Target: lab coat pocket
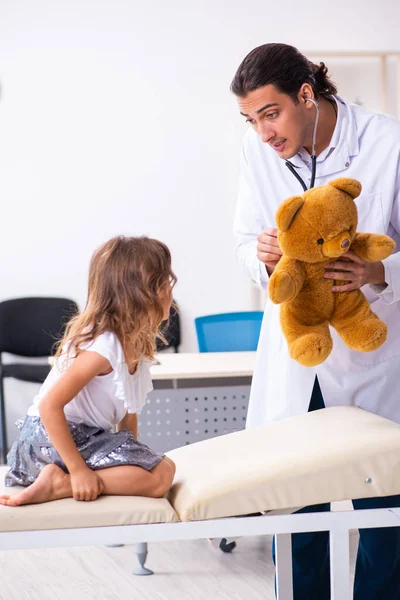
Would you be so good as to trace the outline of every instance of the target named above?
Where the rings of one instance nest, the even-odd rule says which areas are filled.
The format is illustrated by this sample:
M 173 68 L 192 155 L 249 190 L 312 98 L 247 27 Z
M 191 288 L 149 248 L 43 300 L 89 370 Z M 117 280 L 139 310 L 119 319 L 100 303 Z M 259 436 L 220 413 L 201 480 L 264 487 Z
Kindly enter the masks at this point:
M 363 232 L 385 234 L 386 232 L 384 226 L 383 211 L 381 195 L 379 192 L 369 193 L 365 193 L 361 192 L 361 195 L 354 200 L 357 206 L 358 216 L 358 221 L 357 232 Z

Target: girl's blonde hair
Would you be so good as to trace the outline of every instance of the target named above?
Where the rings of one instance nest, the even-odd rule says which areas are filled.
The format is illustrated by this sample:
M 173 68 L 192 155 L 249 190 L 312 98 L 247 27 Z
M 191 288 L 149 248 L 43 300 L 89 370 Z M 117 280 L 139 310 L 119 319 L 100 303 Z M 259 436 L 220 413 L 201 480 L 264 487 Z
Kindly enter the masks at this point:
M 130 367 L 135 366 L 142 357 L 153 358 L 156 347 L 156 337 L 163 337 L 159 330 L 164 315 L 165 298 L 172 293 L 172 288 L 176 282 L 176 277 L 171 268 L 171 256 L 168 247 L 160 241 L 146 237 L 126 237 L 121 235 L 110 239 L 95 251 L 90 261 L 87 302 L 84 311 L 70 320 L 57 350 L 56 358 L 66 351 L 68 355 L 78 356 L 81 345 L 90 342 L 104 332 L 115 332 L 123 348 L 126 361 Z

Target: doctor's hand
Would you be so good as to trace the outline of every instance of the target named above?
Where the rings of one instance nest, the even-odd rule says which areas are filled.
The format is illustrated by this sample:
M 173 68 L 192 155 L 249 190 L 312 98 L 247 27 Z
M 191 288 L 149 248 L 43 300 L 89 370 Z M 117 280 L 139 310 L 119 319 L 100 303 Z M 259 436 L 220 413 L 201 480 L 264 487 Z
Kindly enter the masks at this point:
M 261 262 L 265 264 L 268 274 L 271 275 L 276 265 L 279 261 L 282 255 L 277 238 L 277 229 L 269 228 L 265 228 L 258 237 L 257 250 L 257 257 Z
M 332 285 L 332 292 L 346 292 L 361 288 L 364 284 L 385 284 L 385 280 L 384 267 L 382 262 L 366 262 L 350 249 L 342 258 L 350 259 L 345 261 L 340 259 L 331 263 L 325 265 L 326 271 L 324 277 L 330 279 L 339 280 L 343 280 L 343 285 Z

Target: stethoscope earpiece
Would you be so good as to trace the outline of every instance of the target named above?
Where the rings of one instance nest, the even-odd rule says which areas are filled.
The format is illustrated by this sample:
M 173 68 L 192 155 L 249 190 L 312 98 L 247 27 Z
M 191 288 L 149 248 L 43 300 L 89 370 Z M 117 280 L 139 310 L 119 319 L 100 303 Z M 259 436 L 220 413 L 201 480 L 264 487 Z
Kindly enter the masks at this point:
M 310 102 L 315 106 L 318 111 L 319 109 L 319 107 L 317 103 L 314 99 L 306 97 L 304 97 L 304 102 Z

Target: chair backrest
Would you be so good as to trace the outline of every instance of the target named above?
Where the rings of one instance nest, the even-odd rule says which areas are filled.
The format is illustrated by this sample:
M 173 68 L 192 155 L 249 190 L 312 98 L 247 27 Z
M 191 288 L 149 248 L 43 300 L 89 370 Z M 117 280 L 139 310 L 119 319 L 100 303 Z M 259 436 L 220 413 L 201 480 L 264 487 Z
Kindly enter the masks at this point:
M 63 334 L 65 327 L 70 318 L 78 312 L 78 306 L 73 300 L 62 298 L 30 297 L 32 298 L 19 298 L 0 302 L 0 352 L 6 352 L 25 357 L 43 357 L 53 354 L 55 344 Z
M 165 327 L 161 328 L 164 336 L 167 342 L 167 346 L 161 339 L 158 338 L 156 343 L 157 347 L 157 351 L 161 351 L 166 349 L 170 347 L 174 348 L 175 352 L 178 352 L 178 348 L 181 342 L 180 321 L 179 308 L 175 301 L 174 301 L 171 307 L 169 317 Z
M 263 311 L 245 311 L 241 312 L 225 313 L 205 316 L 196 318 L 195 323 L 199 349 L 200 352 L 254 351 L 257 347 L 263 314 Z

